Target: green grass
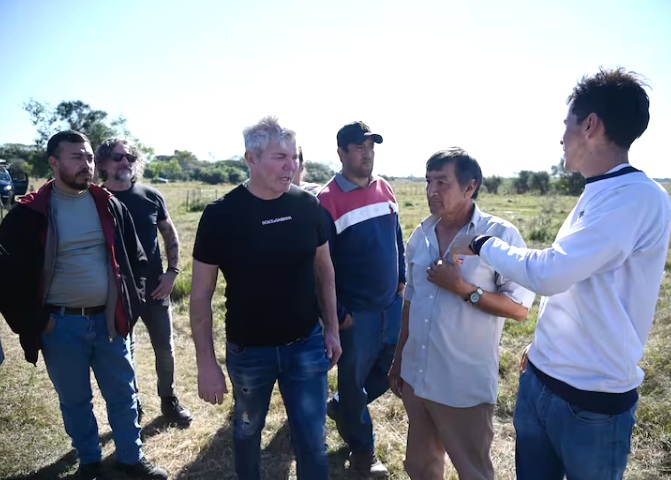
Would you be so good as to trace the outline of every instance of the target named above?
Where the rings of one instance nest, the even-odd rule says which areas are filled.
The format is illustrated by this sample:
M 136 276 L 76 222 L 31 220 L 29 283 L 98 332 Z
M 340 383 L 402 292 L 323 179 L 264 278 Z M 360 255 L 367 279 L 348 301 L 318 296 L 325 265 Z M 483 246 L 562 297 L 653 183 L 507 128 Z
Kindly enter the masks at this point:
M 143 325 L 138 326 L 138 380 L 147 416 L 143 426 L 143 437 L 147 456 L 168 469 L 173 478 L 203 480 L 214 478 L 232 478 L 232 448 L 230 438 L 230 413 L 233 401 L 229 395 L 221 406 L 208 405 L 198 398 L 195 360 L 188 318 L 188 297 L 190 289 L 191 251 L 202 207 L 231 188 L 184 183 L 157 186 L 164 194 L 181 239 L 180 273 L 173 296 L 177 384 L 180 399 L 194 414 L 193 426 L 184 430 L 169 427 L 161 423 L 159 403 L 155 393 L 155 376 L 151 346 Z M 4 322 L 0 322 L 0 332 L 7 357 L 0 369 L 0 478 L 44 479 L 67 478 L 76 470 L 76 461 L 63 428 L 57 399 L 41 359 L 36 368 L 25 362 L 17 339 Z M 670 253 L 653 329 L 641 366 L 646 372 L 637 414 L 638 421 L 632 444 L 632 453 L 626 479 L 648 479 L 671 478 L 671 257 Z M 518 376 L 517 368 L 520 352 L 532 340 L 537 316 L 537 302 L 525 322 L 506 321 L 500 349 L 500 386 L 495 419 L 495 436 L 492 455 L 498 479 L 514 479 L 514 431 L 512 423 Z M 530 246 L 541 247 L 551 243 L 559 227 L 575 203 L 576 197 L 521 195 L 494 195 L 482 193 L 478 203 L 481 209 L 510 221 L 517 226 Z M 403 462 L 407 424 L 403 404 L 388 392 L 370 406 L 376 429 L 378 455 L 388 465 L 393 479 L 404 479 Z M 262 478 L 274 479 L 295 478 L 285 412 L 277 390 L 272 400 L 262 440 Z M 423 183 L 403 182 L 394 183 L 400 207 L 400 216 L 406 240 L 417 225 L 428 213 Z M 327 420 L 327 439 L 332 479 L 349 479 L 342 445 L 332 420 Z M 225 349 L 223 280 L 220 275 L 213 306 L 215 325 L 215 347 L 218 359 L 223 363 Z M 102 399 L 94 385 L 94 406 L 102 437 L 106 469 L 112 474 L 109 457 L 114 449 Z M 331 371 L 328 384 L 331 391 L 336 387 L 335 371 Z M 454 470 L 449 466 L 445 478 L 457 478 Z M 114 478 L 127 478 L 115 473 Z

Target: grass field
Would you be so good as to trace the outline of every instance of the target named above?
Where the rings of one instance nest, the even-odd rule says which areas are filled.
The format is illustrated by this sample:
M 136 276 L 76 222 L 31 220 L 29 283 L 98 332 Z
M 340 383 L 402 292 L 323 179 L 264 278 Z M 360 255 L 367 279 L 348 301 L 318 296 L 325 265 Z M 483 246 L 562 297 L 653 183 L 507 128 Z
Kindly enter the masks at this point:
M 169 470 L 173 479 L 234 479 L 230 433 L 231 396 L 219 407 L 201 402 L 197 394 L 195 358 L 188 317 L 188 294 L 190 286 L 191 251 L 200 213 L 198 205 L 222 195 L 226 189 L 190 184 L 159 185 L 181 237 L 181 270 L 174 293 L 174 318 L 179 398 L 195 415 L 190 429 L 177 429 L 161 422 L 159 401 L 155 393 L 153 354 L 144 326 L 139 323 L 137 352 L 140 388 L 146 413 L 142 431 L 147 457 Z M 77 461 L 64 431 L 57 399 L 41 358 L 36 368 L 25 362 L 17 339 L 4 322 L 0 322 L 0 332 L 7 359 L 0 369 L 0 479 L 44 479 L 71 478 L 77 467 Z M 660 295 L 653 332 L 641 365 L 646 372 L 637 415 L 638 419 L 626 478 L 648 480 L 671 477 L 671 262 L 669 257 Z M 495 421 L 495 437 L 492 454 L 498 479 L 514 479 L 514 433 L 512 417 L 517 387 L 517 363 L 520 351 L 532 339 L 536 318 L 536 307 L 524 323 L 507 322 L 501 346 L 500 388 Z M 515 195 L 503 196 L 483 194 L 478 203 L 482 209 L 514 222 L 532 247 L 550 244 L 561 223 L 576 201 L 576 197 Z M 371 405 L 376 430 L 378 454 L 389 468 L 393 479 L 407 478 L 402 467 L 407 425 L 404 407 L 390 392 Z M 288 427 L 280 395 L 275 391 L 262 440 L 262 463 L 263 479 L 295 478 Z M 405 239 L 428 211 L 422 183 L 397 182 L 396 187 Z M 346 470 L 346 452 L 331 420 L 327 420 L 329 454 L 332 479 L 352 478 Z M 111 478 L 126 479 L 112 468 L 113 444 L 102 398 L 95 389 L 94 402 L 103 445 L 104 462 Z M 224 363 L 223 290 L 221 280 L 215 295 L 215 344 L 220 362 Z M 457 478 L 450 465 L 445 478 Z M 334 388 L 335 375 L 332 370 L 329 385 Z

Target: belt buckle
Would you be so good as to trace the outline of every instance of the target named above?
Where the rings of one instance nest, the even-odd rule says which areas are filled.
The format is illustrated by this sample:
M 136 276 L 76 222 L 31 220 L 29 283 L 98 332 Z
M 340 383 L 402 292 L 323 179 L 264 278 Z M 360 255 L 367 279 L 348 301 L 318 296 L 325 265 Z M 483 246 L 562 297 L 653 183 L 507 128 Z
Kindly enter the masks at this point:
M 81 307 L 81 316 L 85 316 L 87 315 L 86 312 L 87 307 Z

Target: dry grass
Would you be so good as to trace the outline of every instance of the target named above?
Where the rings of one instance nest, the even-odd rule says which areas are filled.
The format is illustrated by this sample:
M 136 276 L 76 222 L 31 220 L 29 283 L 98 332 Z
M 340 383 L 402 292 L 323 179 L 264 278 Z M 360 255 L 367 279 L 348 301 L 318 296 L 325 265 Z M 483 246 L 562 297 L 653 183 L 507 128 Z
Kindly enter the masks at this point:
M 180 429 L 166 425 L 161 421 L 159 400 L 155 393 L 153 354 L 144 326 L 138 326 L 138 379 L 146 413 L 142 431 L 147 457 L 171 471 L 171 479 L 233 479 L 230 415 L 232 404 L 229 396 L 221 407 L 201 402 L 197 395 L 195 359 L 188 321 L 188 292 L 190 284 L 191 250 L 200 213 L 186 210 L 186 190 L 191 201 L 200 185 L 190 184 L 161 185 L 182 240 L 180 281 L 174 305 L 175 339 L 179 398 L 195 415 L 190 429 Z M 0 479 L 69 479 L 76 469 L 77 463 L 62 425 L 57 398 L 41 360 L 36 368 L 25 362 L 17 340 L 4 322 L 0 322 L 0 331 L 7 358 L 0 371 Z M 667 271 L 662 290 L 654 329 L 642 365 L 647 374 L 638 411 L 638 420 L 627 478 L 638 479 L 671 478 L 671 408 L 671 280 Z M 517 389 L 516 366 L 519 352 L 532 338 L 536 315 L 535 309 L 525 323 L 507 323 L 501 348 L 500 391 L 495 420 L 495 437 L 492 454 L 499 480 L 514 479 L 514 431 L 511 418 Z M 575 198 L 562 197 L 504 196 L 483 195 L 478 204 L 485 210 L 511 220 L 527 239 L 533 230 L 554 232 L 575 202 Z M 377 437 L 378 454 L 389 468 L 393 479 L 407 479 L 402 467 L 407 423 L 402 403 L 388 392 L 371 406 Z M 262 441 L 262 463 L 263 479 L 296 478 L 282 399 L 276 391 L 273 397 Z M 396 186 L 406 238 L 427 211 L 422 184 L 399 182 Z M 351 479 L 346 468 L 346 453 L 331 420 L 327 420 L 331 479 Z M 127 478 L 113 470 L 111 455 L 114 450 L 103 402 L 96 388 L 94 396 L 95 411 L 100 427 L 105 463 L 111 478 Z M 223 286 L 220 280 L 215 305 L 215 341 L 219 359 L 224 362 L 223 303 Z M 210 188 L 199 195 L 206 201 L 224 193 L 223 189 Z M 457 478 L 450 465 L 445 478 Z M 329 385 L 333 388 L 336 379 L 331 371 Z

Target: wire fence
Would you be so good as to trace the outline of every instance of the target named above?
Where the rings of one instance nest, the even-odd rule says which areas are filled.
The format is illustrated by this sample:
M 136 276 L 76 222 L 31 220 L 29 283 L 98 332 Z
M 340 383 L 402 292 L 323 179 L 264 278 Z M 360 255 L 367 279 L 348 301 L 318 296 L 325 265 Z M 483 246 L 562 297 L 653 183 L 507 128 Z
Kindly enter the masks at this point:
M 223 189 L 212 189 L 198 188 L 196 189 L 190 189 L 186 190 L 183 204 L 187 211 L 203 211 L 206 205 L 217 199 L 227 191 Z

